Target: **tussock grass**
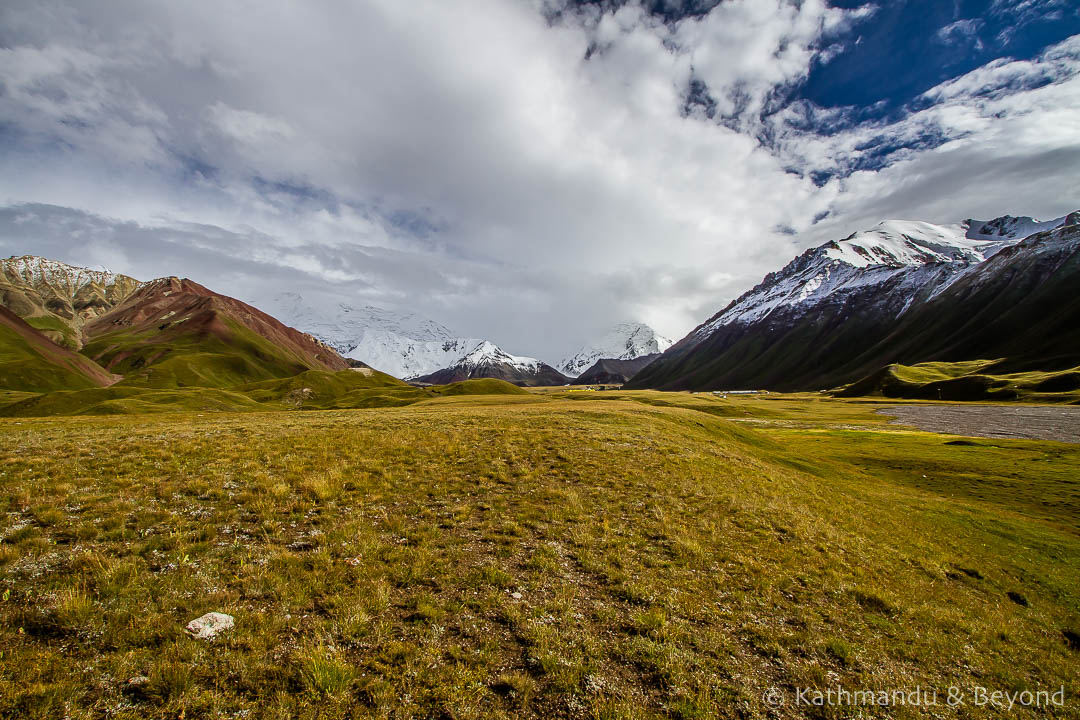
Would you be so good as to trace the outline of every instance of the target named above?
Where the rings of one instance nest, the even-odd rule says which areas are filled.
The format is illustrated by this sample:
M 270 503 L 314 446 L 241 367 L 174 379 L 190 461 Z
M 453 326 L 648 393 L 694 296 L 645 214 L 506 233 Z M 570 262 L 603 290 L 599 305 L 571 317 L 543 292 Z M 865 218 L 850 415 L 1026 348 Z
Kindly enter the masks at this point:
M 952 446 L 941 436 L 895 429 L 866 405 L 808 396 L 727 400 L 685 394 L 611 393 L 578 400 L 549 391 L 487 399 L 443 397 L 390 409 L 206 415 L 189 414 L 0 420 L 0 708 L 3 717 L 537 717 L 606 718 L 805 717 L 805 708 L 768 708 L 762 697 L 768 687 L 935 688 L 983 686 L 1008 690 L 1068 687 L 1067 716 L 1077 710 L 1077 629 L 1080 625 L 1080 528 L 1076 522 L 1080 448 L 1053 443 L 996 440 L 993 447 Z M 234 614 L 237 627 L 210 643 L 187 638 L 182 626 L 209 610 Z M 1000 717 L 996 709 L 967 706 L 965 717 Z

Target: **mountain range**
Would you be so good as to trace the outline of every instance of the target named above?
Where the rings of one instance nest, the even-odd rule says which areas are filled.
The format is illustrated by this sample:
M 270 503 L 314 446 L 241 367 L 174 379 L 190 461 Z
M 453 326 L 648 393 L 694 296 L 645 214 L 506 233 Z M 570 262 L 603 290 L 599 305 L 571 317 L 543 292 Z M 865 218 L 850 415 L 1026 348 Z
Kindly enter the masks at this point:
M 520 385 L 562 385 L 577 377 L 601 360 L 629 361 L 658 354 L 671 345 L 671 341 L 661 336 L 644 323 L 630 322 L 617 324 L 597 341 L 584 347 L 555 367 L 535 358 L 512 355 L 489 340 L 465 337 L 434 321 L 412 312 L 400 312 L 372 306 L 357 307 L 342 302 L 319 308 L 296 291 L 277 295 L 269 305 L 275 316 L 323 341 L 345 357 L 359 361 L 399 378 L 424 383 L 450 382 L 446 378 L 497 378 Z M 624 377 L 630 368 L 638 369 L 645 365 L 639 361 L 622 365 L 618 377 Z M 613 377 L 595 382 L 623 382 Z
M 6 382 L 8 389 L 39 391 L 120 385 L 139 387 L 169 388 L 193 386 L 225 388 L 240 383 L 288 377 L 311 369 L 332 372 L 348 369 L 349 363 L 320 341 L 285 325 L 260 310 L 185 279 L 168 277 L 146 282 L 105 271 L 92 271 L 32 256 L 0 260 L 0 301 L 5 309 L 6 348 L 15 346 L 13 334 L 36 353 L 40 373 L 23 372 L 23 383 Z M 53 373 L 53 381 L 46 382 L 39 376 Z
M 441 324 L 413 313 L 339 303 L 319 310 L 297 292 L 280 293 L 270 304 L 275 316 L 186 279 L 167 277 L 146 282 L 104 270 L 90 270 L 31 255 L 0 260 L 0 307 L 6 308 L 3 331 L 9 356 L 3 387 L 36 391 L 119 385 L 161 388 L 200 387 L 228 388 L 241 384 L 288 377 L 310 370 L 336 372 L 358 365 L 375 368 L 393 377 L 433 384 L 483 378 L 501 379 L 519 385 L 565 384 L 571 379 L 538 359 L 511 355 L 487 340 L 459 336 Z M 596 362 L 608 347 L 612 358 L 633 358 L 668 343 L 642 324 L 623 324 L 576 356 Z M 49 371 L 30 372 L 27 365 L 46 364 Z
M 473 379 L 492 378 L 501 379 L 516 385 L 528 386 L 565 385 L 569 379 L 549 365 L 534 358 L 515 356 L 506 353 L 493 343 L 483 341 L 451 366 L 417 378 L 416 382 L 434 384 L 444 384 Z
M 1074 294 L 1078 279 L 1078 213 L 1046 222 L 1008 215 L 989 221 L 968 220 L 950 227 L 910 221 L 886 221 L 869 230 L 810 249 L 728 305 L 673 346 L 630 381 L 627 387 L 675 390 L 737 389 L 814 390 L 850 383 L 889 364 L 1000 358 L 1000 370 L 1039 366 L 1047 370 L 1080 364 L 1080 308 Z
M 107 408 L 138 395 L 139 403 L 166 402 L 145 392 L 194 388 L 224 391 L 201 399 L 214 407 L 255 409 L 283 394 L 324 387 L 319 403 L 334 407 L 339 389 L 355 403 L 415 402 L 419 396 L 402 379 L 422 388 L 466 381 L 503 381 L 521 386 L 624 383 L 626 387 L 668 390 L 746 389 L 805 390 L 873 386 L 896 375 L 882 369 L 934 362 L 979 362 L 979 372 L 1000 374 L 1063 370 L 1080 366 L 1080 216 L 1080 212 L 1045 222 L 1014 216 L 946 225 L 894 220 L 805 251 L 673 345 L 642 323 L 621 323 L 555 367 L 535 358 L 512 355 L 488 340 L 463 337 L 420 315 L 342 304 L 321 312 L 296 293 L 279 294 L 273 305 L 279 318 L 187 279 L 165 277 L 147 282 L 107 271 L 83 269 L 31 255 L 0 260 L 0 393 L 33 404 L 42 402 L 19 394 L 83 393 L 80 407 Z
M 459 336 L 441 324 L 412 312 L 398 312 L 372 306 L 358 307 L 339 302 L 319 309 L 299 293 L 287 292 L 276 296 L 268 306 L 274 315 L 289 325 L 299 328 L 326 343 L 344 357 L 360 361 L 392 376 L 409 380 L 452 366 L 475 349 L 484 340 Z
M 394 407 L 446 396 L 467 395 L 503 395 L 526 392 L 496 378 L 419 388 L 353 360 L 347 360 L 321 340 L 286 325 L 261 310 L 186 279 L 167 277 L 145 282 L 103 271 L 92 271 L 33 256 L 0 259 L 0 417 L 167 412 L 252 411 Z

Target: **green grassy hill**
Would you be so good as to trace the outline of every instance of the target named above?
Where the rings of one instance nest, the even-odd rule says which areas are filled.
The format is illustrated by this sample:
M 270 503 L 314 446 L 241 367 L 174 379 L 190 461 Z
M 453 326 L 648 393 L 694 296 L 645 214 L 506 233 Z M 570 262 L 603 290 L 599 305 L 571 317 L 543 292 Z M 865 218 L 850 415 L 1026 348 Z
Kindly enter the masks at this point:
M 4 307 L 0 307 L 0 389 L 27 392 L 41 392 L 100 387 L 110 384 L 116 379 L 89 359 L 57 345 Z
M 173 333 L 167 336 L 155 331 L 139 332 L 120 331 L 96 337 L 82 349 L 85 354 L 96 358 L 114 372 L 124 375 L 123 385 L 154 388 L 209 387 L 222 388 L 257 381 L 291 376 L 306 370 L 306 366 L 288 357 L 283 357 L 272 344 L 243 328 L 224 321 L 231 328 L 231 337 L 226 340 L 211 334 L 197 333 Z
M 365 368 L 345 370 L 334 373 L 322 371 L 308 371 L 293 377 L 238 386 L 236 390 L 265 405 L 290 409 L 320 409 L 378 407 L 393 407 L 419 401 L 428 397 L 426 393 L 386 374 Z
M 978 360 L 958 363 L 935 362 L 918 364 L 913 366 L 891 365 L 836 392 L 837 397 L 881 396 L 895 398 L 959 401 L 1012 401 L 1017 400 L 1048 403 L 1080 402 L 1080 368 L 1048 372 L 999 373 L 994 370 L 1002 364 L 1000 360 Z
M 174 412 L 248 412 L 265 410 L 264 406 L 242 394 L 213 388 L 158 389 L 135 388 L 116 385 L 110 387 L 48 393 L 21 398 L 0 407 L 0 417 L 40 417 L 56 415 L 105 415 Z
M 82 352 L 113 372 L 124 375 L 123 385 L 158 388 L 204 387 L 225 388 L 241 384 L 290 377 L 308 370 L 338 371 L 348 368 L 348 363 L 327 346 L 240 301 L 213 292 L 189 280 L 166 277 L 143 286 L 119 306 L 84 327 L 86 342 Z
M 195 387 L 157 388 L 121 383 L 109 387 L 44 393 L 14 392 L 0 395 L 0 417 L 41 417 L 53 415 L 83 415 L 204 412 L 231 412 L 389 408 L 436 401 L 459 403 L 469 401 L 487 403 L 511 396 L 528 401 L 536 398 L 527 391 L 500 380 L 472 380 L 445 386 L 417 388 L 383 373 L 365 368 L 333 372 L 310 370 L 291 377 L 237 385 L 225 388 Z
M 503 380 L 489 378 L 485 379 L 473 379 L 430 388 L 431 392 L 437 396 L 490 395 L 507 395 L 532 396 L 527 390 Z

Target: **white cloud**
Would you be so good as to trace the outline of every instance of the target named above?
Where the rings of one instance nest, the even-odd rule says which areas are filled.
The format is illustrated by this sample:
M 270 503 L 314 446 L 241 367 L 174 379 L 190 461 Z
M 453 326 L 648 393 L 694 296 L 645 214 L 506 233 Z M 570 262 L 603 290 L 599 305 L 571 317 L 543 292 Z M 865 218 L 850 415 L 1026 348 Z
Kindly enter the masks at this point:
M 227 137 L 238 142 L 256 146 L 289 141 L 295 134 L 291 126 L 285 121 L 255 112 L 232 108 L 223 102 L 219 101 L 205 109 L 208 119 L 212 126 Z
M 423 312 L 466 334 L 491 337 L 513 352 L 555 359 L 616 319 L 642 317 L 666 335 L 679 336 L 822 234 L 892 214 L 950 220 L 994 206 L 1014 212 L 1061 206 L 1075 184 L 1062 167 L 1029 164 L 1048 153 L 1076 150 L 1076 56 L 1067 44 L 1028 63 L 997 63 L 931 91 L 927 108 L 891 125 L 857 126 L 828 136 L 790 129 L 797 118 L 844 123 L 846 112 L 795 105 L 769 121 L 780 145 L 761 146 L 757 117 L 777 91 L 805 79 L 813 63 L 829 60 L 850 24 L 874 11 L 830 9 L 822 0 L 727 0 L 705 15 L 665 25 L 631 2 L 615 12 L 568 10 L 553 24 L 532 4 L 500 0 L 372 0 L 339 4 L 226 2 L 209 5 L 146 0 L 96 5 L 11 1 L 0 12 L 10 43 L 0 50 L 0 118 L 19 138 L 0 149 L 7 171 L 0 178 L 0 203 L 41 203 L 80 210 L 37 209 L 34 223 L 0 225 L 0 241 L 14 252 L 33 251 L 27 226 L 43 234 L 56 217 L 89 227 L 95 255 L 72 246 L 66 256 L 111 258 L 143 276 L 179 272 L 250 300 L 280 283 Z M 857 148 L 877 135 L 910 141 L 932 131 L 952 140 L 937 148 L 899 151 L 890 167 L 817 186 L 785 168 L 843 169 L 867 154 Z M 692 76 L 705 83 L 728 127 L 682 109 Z M 834 215 L 798 239 L 775 230 L 784 225 L 804 230 L 826 209 Z M 64 254 L 64 234 L 52 233 L 48 252 Z

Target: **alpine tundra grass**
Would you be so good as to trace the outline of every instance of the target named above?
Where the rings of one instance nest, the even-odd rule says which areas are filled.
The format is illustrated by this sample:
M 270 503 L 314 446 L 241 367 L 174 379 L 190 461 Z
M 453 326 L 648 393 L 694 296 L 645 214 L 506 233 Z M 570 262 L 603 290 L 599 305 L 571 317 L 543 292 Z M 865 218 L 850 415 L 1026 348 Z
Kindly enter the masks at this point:
M 939 716 L 1002 718 L 1002 708 L 971 703 L 973 691 L 1063 691 L 1064 707 L 1013 707 L 1009 717 L 1080 716 L 1080 446 L 1016 440 L 953 445 L 953 438 L 892 426 L 868 404 L 805 396 L 726 400 L 682 394 L 548 392 L 530 395 L 443 397 L 396 409 L 191 415 L 0 419 L 0 716 L 32 718 L 323 717 L 570 718 L 925 717 L 926 708 L 798 705 L 799 689 L 937 690 Z M 236 626 L 208 643 L 185 636 L 184 624 L 208 612 L 233 614 Z M 967 694 L 961 709 L 944 704 L 950 686 Z

